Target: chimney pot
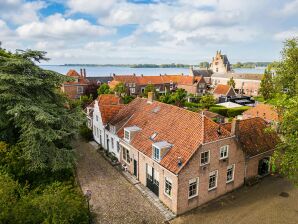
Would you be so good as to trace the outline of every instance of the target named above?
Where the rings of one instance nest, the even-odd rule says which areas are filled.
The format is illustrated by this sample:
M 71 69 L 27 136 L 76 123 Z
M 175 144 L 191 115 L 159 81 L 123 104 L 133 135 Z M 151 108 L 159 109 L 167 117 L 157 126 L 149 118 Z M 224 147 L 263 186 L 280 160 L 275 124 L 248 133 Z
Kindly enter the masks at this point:
M 83 71 L 81 67 L 80 72 L 80 76 L 83 76 Z
M 84 78 L 86 78 L 86 69 L 84 68 L 83 70 Z

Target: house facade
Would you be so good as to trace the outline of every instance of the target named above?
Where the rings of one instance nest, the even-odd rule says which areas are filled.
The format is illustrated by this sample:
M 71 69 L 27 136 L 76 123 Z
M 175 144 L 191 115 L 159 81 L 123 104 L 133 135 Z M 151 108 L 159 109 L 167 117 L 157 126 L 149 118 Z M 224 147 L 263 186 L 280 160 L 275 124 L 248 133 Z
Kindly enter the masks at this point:
M 205 80 L 202 76 L 182 76 L 178 82 L 177 88 L 181 88 L 185 90 L 186 90 L 187 93 L 197 95 L 202 95 L 206 93 L 207 89 L 207 84 Z
M 220 97 L 226 97 L 224 98 L 231 97 L 235 97 L 237 95 L 233 87 L 228 85 L 221 84 L 217 84 L 213 91 L 213 94 L 216 99 L 219 100 Z
M 212 58 L 212 61 L 210 65 L 210 70 L 214 71 L 212 72 L 215 73 L 227 73 L 231 71 L 231 66 L 227 57 L 227 55 L 225 55 L 221 54 L 221 51 L 217 51 L 215 57 Z
M 74 70 L 69 70 L 66 76 L 70 77 L 74 79 L 73 81 L 66 82 L 62 84 L 61 89 L 68 97 L 72 99 L 76 99 L 80 98 L 80 96 L 84 95 L 84 93 L 89 83 L 89 82 L 86 78 L 86 70 L 84 69 L 80 69 L 80 74 Z
M 193 112 L 174 106 L 154 101 L 152 94 L 148 94 L 148 99 L 142 98 L 137 98 L 127 105 L 118 110 L 108 119 L 104 119 L 95 112 L 104 113 L 101 107 L 100 98 L 94 107 L 94 115 L 99 117 L 99 120 L 105 120 L 101 126 L 106 130 L 100 130 L 104 133 L 101 142 L 105 148 L 110 147 L 104 145 L 113 138 L 119 142 L 119 152 L 117 157 L 126 169 L 130 173 L 157 196 L 167 207 L 177 214 L 181 214 L 237 188 L 243 185 L 246 179 L 258 175 L 266 175 L 269 171 L 268 159 L 273 151 L 278 137 L 263 130 L 268 126 L 262 118 L 256 118 L 240 121 L 235 120 L 231 123 L 219 124 L 213 121 L 202 114 Z M 98 103 L 99 109 L 95 108 Z M 96 130 L 98 125 L 94 124 Z
M 103 94 L 96 99 L 93 104 L 92 126 L 94 140 L 99 144 L 106 150 L 111 153 L 120 160 L 120 154 L 119 139 L 114 130 L 109 124 L 109 122 L 124 106 L 120 97 L 116 96 L 112 94 Z M 91 110 L 91 108 L 88 109 Z

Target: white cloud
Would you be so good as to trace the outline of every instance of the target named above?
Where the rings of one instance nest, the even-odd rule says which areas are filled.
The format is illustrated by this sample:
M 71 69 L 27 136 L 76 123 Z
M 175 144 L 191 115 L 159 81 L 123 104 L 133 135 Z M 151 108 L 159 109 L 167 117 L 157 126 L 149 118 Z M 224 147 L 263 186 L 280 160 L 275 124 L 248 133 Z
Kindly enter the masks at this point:
M 297 17 L 298 11 L 298 0 L 294 0 L 285 4 L 281 11 L 282 13 L 283 14 L 287 16 L 292 15 L 296 15 Z
M 47 5 L 45 3 L 41 1 L 27 2 L 24 0 L 1 0 L 0 7 L 0 18 L 12 22 L 16 24 L 23 24 L 34 21 L 37 21 L 39 17 L 38 12 L 41 9 Z
M 46 38 L 63 39 L 68 40 L 66 39 L 74 40 L 79 38 L 83 39 L 89 36 L 97 37 L 105 35 L 111 34 L 115 31 L 113 29 L 109 29 L 101 26 L 95 25 L 90 24 L 87 20 L 81 19 L 74 20 L 72 19 L 66 19 L 60 14 L 56 14 L 46 18 L 44 21 L 32 22 L 21 26 L 16 30 L 20 37 L 25 38 Z
M 274 36 L 274 39 L 278 41 L 283 41 L 287 39 L 292 39 L 290 38 L 298 37 L 298 27 L 294 28 L 292 28 L 292 29 L 276 33 Z

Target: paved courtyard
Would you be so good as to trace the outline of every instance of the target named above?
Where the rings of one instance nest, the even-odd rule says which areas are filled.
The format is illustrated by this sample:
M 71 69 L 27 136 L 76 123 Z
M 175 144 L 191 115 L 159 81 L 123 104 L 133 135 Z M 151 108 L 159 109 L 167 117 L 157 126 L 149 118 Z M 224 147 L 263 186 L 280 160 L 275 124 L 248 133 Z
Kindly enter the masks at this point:
M 293 187 L 289 182 L 279 177 L 274 177 L 270 176 L 265 178 L 257 185 L 250 187 L 244 187 L 234 192 L 227 195 L 220 199 L 200 208 L 198 208 L 190 212 L 171 221 L 171 224 L 180 224 L 184 223 L 191 224 L 235 224 L 298 224 L 298 189 Z
M 78 156 L 77 173 L 79 181 L 84 193 L 88 189 L 92 191 L 92 197 L 90 203 L 92 206 L 92 211 L 96 214 L 95 223 L 111 223 L 115 224 L 120 223 L 132 223 L 136 224 L 141 223 L 141 224 L 152 223 L 163 223 L 163 217 L 154 205 L 149 202 L 141 193 L 138 189 L 129 182 L 97 152 L 94 149 L 89 143 L 81 142 L 76 142 L 75 145 Z

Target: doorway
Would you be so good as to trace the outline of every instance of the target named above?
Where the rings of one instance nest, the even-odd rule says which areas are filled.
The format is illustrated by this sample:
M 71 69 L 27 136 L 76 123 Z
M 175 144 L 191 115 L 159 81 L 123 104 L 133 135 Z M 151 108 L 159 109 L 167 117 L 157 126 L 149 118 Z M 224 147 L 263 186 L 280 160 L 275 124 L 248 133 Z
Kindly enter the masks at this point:
M 267 157 L 265 158 L 264 158 L 260 160 L 259 159 L 258 170 L 258 175 L 263 176 L 268 175 L 270 171 L 270 159 L 271 158 Z
M 134 158 L 134 170 L 133 175 L 137 177 L 137 162 Z

